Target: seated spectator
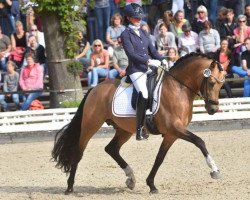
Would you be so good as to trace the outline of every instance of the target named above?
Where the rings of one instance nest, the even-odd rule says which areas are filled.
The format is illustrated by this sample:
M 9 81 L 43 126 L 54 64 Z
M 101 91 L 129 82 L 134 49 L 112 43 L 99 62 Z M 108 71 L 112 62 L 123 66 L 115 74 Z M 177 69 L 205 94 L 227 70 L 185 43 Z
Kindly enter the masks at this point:
M 242 53 L 241 58 L 242 67 L 233 66 L 231 71 L 237 74 L 242 77 L 250 77 L 250 37 L 247 37 L 244 41 L 245 45 L 247 50 Z M 244 83 L 244 90 L 243 97 L 250 97 L 250 80 L 245 80 Z
M 234 45 L 235 51 L 236 53 L 240 54 L 247 49 L 245 47 L 244 44 L 244 40 L 248 37 L 250 37 L 250 28 L 248 25 L 247 27 L 246 21 L 247 19 L 245 15 L 239 15 L 237 19 L 238 25 L 239 26 L 235 28 L 234 31 L 233 30 L 236 40 L 236 44 Z
M 12 34 L 11 37 L 11 42 L 12 50 L 10 54 L 10 60 L 14 61 L 19 68 L 20 68 L 24 57 L 24 50 L 27 46 L 26 36 L 26 32 L 24 31 L 22 22 L 21 21 L 17 21 L 16 24 L 16 33 Z
M 23 103 L 21 107 L 21 110 L 28 110 L 30 105 L 32 101 L 36 99 L 40 96 L 42 95 L 43 85 L 43 70 L 42 65 L 41 67 L 39 63 L 35 63 L 34 60 L 34 58 L 32 53 L 26 55 L 27 64 L 28 65 L 23 68 L 22 68 L 20 73 L 19 84 L 23 92 L 24 91 L 30 92 L 24 95 Z M 35 91 L 36 92 L 31 92 L 33 91 Z
M 148 33 L 149 36 L 151 40 L 153 46 L 155 47 L 156 43 L 156 39 L 154 35 L 150 34 L 151 32 L 149 27 L 147 23 L 143 23 L 141 26 L 141 29 L 145 31 L 147 33 Z
M 165 24 L 166 23 L 162 23 L 159 27 L 160 34 L 156 37 L 156 43 L 157 49 L 160 55 L 165 56 L 167 55 L 168 50 L 170 47 L 174 47 L 177 48 L 175 41 L 175 37 L 173 33 L 172 32 L 168 32 L 168 30 Z
M 2 35 L 2 30 L 0 25 L 0 70 L 6 71 L 6 65 L 7 59 L 10 53 L 11 47 L 11 45 L 9 37 L 3 34 Z
M 75 55 L 75 59 L 81 63 L 82 63 L 83 67 L 86 68 L 90 65 L 90 59 L 91 49 L 90 44 L 87 40 L 86 35 L 84 37 L 84 35 L 80 30 L 78 33 L 78 38 L 77 36 L 78 42 L 77 41 L 79 48 L 79 49 L 76 56 Z
M 208 13 L 206 7 L 202 5 L 200 5 L 197 9 L 197 18 L 194 19 L 192 23 L 192 30 L 197 33 L 199 34 L 203 29 L 204 25 L 204 22 L 208 20 Z
M 46 76 L 48 73 L 47 65 L 46 63 L 45 48 L 37 42 L 36 37 L 34 35 L 30 35 L 28 39 L 29 46 L 25 49 L 25 55 L 28 54 L 32 53 L 33 56 L 34 54 L 34 59 L 35 63 L 39 63 L 44 69 L 44 72 Z M 27 62 L 26 63 L 26 59 L 24 59 L 23 66 L 25 66 Z
M 169 25 L 169 31 L 173 33 L 174 34 L 176 39 L 178 39 L 181 34 L 183 33 L 182 28 L 183 24 L 188 23 L 189 23 L 184 17 L 184 11 L 180 10 L 179 10 L 175 13 L 173 22 Z
M 218 61 L 221 64 L 223 68 L 226 73 L 226 78 L 233 78 L 234 76 L 234 75 L 231 70 L 234 65 L 234 57 L 229 48 L 229 43 L 227 39 L 222 39 L 221 42 L 221 46 L 216 52 L 214 56 L 214 59 Z M 223 85 L 223 86 L 226 91 L 228 97 L 231 98 L 233 97 L 231 89 L 229 82 L 226 81 Z
M 198 46 L 199 48 L 198 41 L 198 34 L 195 32 L 193 32 L 191 27 L 190 24 L 186 23 L 182 26 L 182 30 L 183 32 L 180 36 L 178 42 L 178 48 L 180 52 L 180 56 L 183 56 L 189 53 L 193 52 L 197 52 Z
M 125 30 L 125 26 L 123 25 L 122 24 L 122 16 L 118 13 L 117 13 L 113 15 L 111 19 L 111 26 L 108 27 L 106 34 L 106 39 L 108 46 L 109 44 L 108 51 L 111 58 L 113 55 L 113 51 L 115 46 L 117 42 L 116 42 L 118 37 L 120 37 L 121 33 Z
M 109 69 L 109 55 L 108 51 L 104 49 L 102 41 L 98 39 L 93 42 L 93 47 L 92 45 L 93 50 L 90 56 L 90 65 L 88 68 L 88 85 L 92 87 L 95 87 L 98 83 L 98 77 L 105 77 L 108 75 Z
M 203 29 L 199 34 L 198 39 L 199 37 L 199 48 L 201 52 L 207 54 L 212 57 L 213 57 L 213 55 L 220 47 L 220 37 L 218 31 L 212 28 L 212 26 L 211 22 L 207 21 L 205 21 L 204 24 Z
M 15 103 L 16 109 L 17 110 L 21 109 L 20 108 L 19 99 L 19 94 L 13 92 L 17 92 L 19 83 L 19 74 L 15 71 L 15 67 L 16 67 L 15 63 L 11 61 L 8 61 L 7 64 L 7 73 L 4 77 L 3 86 L 3 92 L 4 92 L 7 94 L 1 94 L 0 97 L 0 104 L 4 112 L 8 111 L 9 110 L 8 105 L 6 102 L 6 99 L 13 99 L 11 100 Z M 9 93 L 7 92 L 11 92 L 12 93 Z
M 167 54 L 168 67 L 171 68 L 179 58 L 178 52 L 176 48 L 172 47 L 170 47 Z
M 112 79 L 116 78 L 119 74 L 119 77 L 121 77 L 125 76 L 126 72 L 127 71 L 125 71 L 128 65 L 128 58 L 122 45 L 121 39 L 120 36 L 117 40 L 117 44 L 118 43 L 114 50 L 114 52 L 112 60 L 112 65 L 114 68 L 109 71 L 109 78 Z
M 35 24 L 31 25 L 31 28 L 29 32 L 28 31 L 26 38 L 27 36 L 28 46 L 30 46 L 29 40 L 28 39 L 30 35 L 34 35 L 36 38 L 37 43 L 41 45 L 45 48 L 46 48 L 44 34 L 43 32 L 40 32 Z
M 227 38 L 229 42 L 229 46 L 230 50 L 233 50 L 233 47 L 235 43 L 235 38 L 236 38 L 233 31 L 237 26 L 236 19 L 234 17 L 234 11 L 231 9 L 227 9 L 227 15 L 225 20 L 224 23 L 222 23 L 220 35 L 221 38 Z

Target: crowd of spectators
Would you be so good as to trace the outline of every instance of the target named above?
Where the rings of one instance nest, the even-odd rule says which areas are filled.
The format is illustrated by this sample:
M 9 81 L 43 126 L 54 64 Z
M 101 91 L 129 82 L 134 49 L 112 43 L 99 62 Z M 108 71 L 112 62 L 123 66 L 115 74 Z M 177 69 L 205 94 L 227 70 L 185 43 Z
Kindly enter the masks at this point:
M 243 77 L 250 76 L 250 62 L 249 55 L 250 49 L 248 46 L 250 34 L 250 0 L 213 0 L 209 1 L 205 0 L 153 0 L 149 1 L 135 0 L 125 0 L 125 4 L 134 3 L 141 4 L 146 14 L 140 27 L 150 36 L 153 45 L 158 51 L 163 56 L 169 61 L 169 67 L 172 67 L 179 58 L 191 52 L 199 52 L 204 53 L 219 61 L 227 72 L 227 77 L 231 78 L 237 75 Z M 7 83 L 14 74 L 16 79 L 18 73 L 18 88 L 24 92 L 28 89 L 22 86 L 27 81 L 20 81 L 22 76 L 27 78 L 27 75 L 34 73 L 38 79 L 35 90 L 42 89 L 41 80 L 48 76 L 48 68 L 46 60 L 46 48 L 42 26 L 42 22 L 39 16 L 36 16 L 32 7 L 35 5 L 28 0 L 0 0 L 0 69 L 2 86 Z M 121 33 L 125 30 L 126 19 L 123 16 L 124 1 L 114 0 L 88 0 L 83 15 L 87 23 L 87 28 L 86 32 L 79 31 L 77 37 L 77 41 L 79 49 L 76 53 L 75 60 L 80 62 L 83 66 L 83 72 L 81 76 L 85 75 L 88 79 L 88 85 L 92 87 L 97 85 L 100 77 L 107 78 L 115 78 L 124 77 L 128 59 L 124 51 L 120 38 Z M 0 96 L 0 104 L 4 111 L 8 110 L 5 103 L 5 99 L 12 97 L 13 101 L 17 104 L 17 96 L 6 94 L 5 96 Z M 249 82 L 247 79 L 244 83 L 244 92 L 243 96 L 250 96 Z M 229 84 L 224 84 L 228 97 L 233 97 Z M 22 106 L 16 106 L 16 109 L 27 110 L 30 103 L 30 97 L 28 102 Z M 39 90 L 36 94 L 32 94 L 32 99 L 37 98 L 41 94 Z M 11 69 L 14 65 L 15 74 Z M 14 87 L 10 86 L 12 93 Z M 32 80 L 27 80 L 28 85 Z M 8 91 L 4 85 L 4 91 Z

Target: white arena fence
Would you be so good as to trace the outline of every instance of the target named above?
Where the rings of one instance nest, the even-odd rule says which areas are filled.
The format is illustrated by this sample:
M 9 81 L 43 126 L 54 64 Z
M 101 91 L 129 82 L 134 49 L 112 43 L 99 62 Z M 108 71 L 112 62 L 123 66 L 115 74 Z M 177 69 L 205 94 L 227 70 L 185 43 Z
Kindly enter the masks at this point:
M 4 112 L 0 112 L 0 133 L 24 132 L 47 131 L 51 131 L 58 130 L 70 122 L 76 112 L 77 108 L 60 108 L 56 109 L 50 109 L 40 110 L 26 111 Z M 220 111 L 213 115 L 208 115 L 204 107 L 204 100 L 198 100 L 194 101 L 193 112 L 193 117 L 192 122 L 199 121 L 209 121 L 214 120 L 219 121 L 225 120 L 250 119 L 250 98 L 232 98 L 228 99 L 219 99 L 220 107 Z M 108 127 L 107 124 L 103 124 L 103 127 Z

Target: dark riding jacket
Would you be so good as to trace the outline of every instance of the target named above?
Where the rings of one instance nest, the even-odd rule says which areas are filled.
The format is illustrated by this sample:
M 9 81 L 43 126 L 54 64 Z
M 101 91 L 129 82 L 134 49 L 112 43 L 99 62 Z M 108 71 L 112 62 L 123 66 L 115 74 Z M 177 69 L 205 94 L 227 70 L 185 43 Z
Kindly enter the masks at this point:
M 123 47 L 127 55 L 129 60 L 129 64 L 126 70 L 126 75 L 128 75 L 132 74 L 136 72 L 143 72 L 145 73 L 148 69 L 148 65 L 147 63 L 149 59 L 153 59 L 162 60 L 163 58 L 157 51 L 154 46 L 153 46 L 149 36 L 147 33 L 140 29 L 139 30 L 140 36 L 137 35 L 134 30 L 129 27 L 128 27 L 122 32 L 121 36 Z

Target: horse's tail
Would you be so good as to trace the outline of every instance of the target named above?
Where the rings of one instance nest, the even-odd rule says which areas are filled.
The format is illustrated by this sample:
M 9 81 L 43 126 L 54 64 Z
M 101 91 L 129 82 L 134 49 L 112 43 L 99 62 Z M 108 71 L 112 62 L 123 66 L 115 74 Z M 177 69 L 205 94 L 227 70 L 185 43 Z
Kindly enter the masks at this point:
M 79 141 L 81 129 L 81 124 L 83 116 L 83 108 L 87 97 L 91 90 L 90 88 L 86 94 L 83 99 L 78 108 L 71 122 L 67 125 L 57 132 L 55 136 L 54 147 L 52 151 L 52 160 L 56 162 L 57 162 L 56 167 L 60 169 L 64 169 L 62 170 L 67 173 L 70 172 L 73 159 L 75 160 L 76 159 L 80 160 L 81 158 L 81 154 L 79 151 Z

